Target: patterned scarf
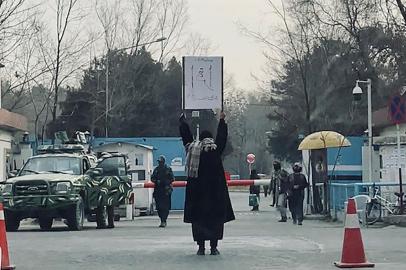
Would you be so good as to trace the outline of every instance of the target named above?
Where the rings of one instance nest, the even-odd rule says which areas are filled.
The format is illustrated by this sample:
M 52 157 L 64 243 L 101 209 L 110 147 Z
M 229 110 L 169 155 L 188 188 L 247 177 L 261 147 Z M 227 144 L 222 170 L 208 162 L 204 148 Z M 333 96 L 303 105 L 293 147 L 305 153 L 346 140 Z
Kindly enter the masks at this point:
M 186 172 L 187 176 L 193 178 L 197 178 L 198 176 L 198 171 L 200 159 L 200 155 L 202 151 L 208 152 L 209 151 L 216 150 L 217 146 L 215 143 L 213 138 L 206 138 L 201 141 L 194 141 L 186 146 L 187 151 L 186 162 Z

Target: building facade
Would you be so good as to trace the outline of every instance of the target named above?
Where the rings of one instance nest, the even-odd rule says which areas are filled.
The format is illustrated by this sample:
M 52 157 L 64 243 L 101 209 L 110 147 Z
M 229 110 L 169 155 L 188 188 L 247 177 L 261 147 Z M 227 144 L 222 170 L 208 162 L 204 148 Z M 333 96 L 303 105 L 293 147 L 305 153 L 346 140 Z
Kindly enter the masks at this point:
M 13 170 L 12 157 L 13 152 L 12 149 L 16 141 L 15 137 L 18 132 L 22 132 L 27 130 L 27 120 L 24 116 L 14 113 L 8 111 L 4 109 L 0 109 L 0 174 L 1 182 L 7 178 L 9 171 Z

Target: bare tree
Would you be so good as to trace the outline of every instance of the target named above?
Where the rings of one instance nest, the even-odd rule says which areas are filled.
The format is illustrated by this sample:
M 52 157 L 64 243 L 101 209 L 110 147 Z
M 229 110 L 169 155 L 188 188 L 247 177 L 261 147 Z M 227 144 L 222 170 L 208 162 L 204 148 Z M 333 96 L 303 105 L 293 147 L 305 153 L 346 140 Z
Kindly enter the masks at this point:
M 129 39 L 129 46 L 132 47 L 129 51 L 132 54 L 136 54 L 139 49 L 139 45 L 143 43 L 147 43 L 157 38 L 157 27 L 155 21 L 155 13 L 158 8 L 159 0 L 130 0 L 130 18 L 127 19 L 127 23 L 124 26 L 128 35 Z
M 61 60 L 63 47 L 62 47 L 69 23 L 73 18 L 72 12 L 74 8 L 77 3 L 77 0 L 69 0 L 67 5 L 61 0 L 56 0 L 56 16 L 57 24 L 56 26 L 57 30 L 56 55 L 55 64 L 54 69 L 55 67 L 54 80 L 54 101 L 52 113 L 52 120 L 55 121 L 56 119 L 58 99 L 60 83 L 60 78 Z
M 103 1 L 96 0 L 95 5 L 96 12 L 98 20 L 102 26 L 103 38 L 105 47 L 106 46 L 107 50 L 111 50 L 115 45 L 117 38 L 118 33 L 118 29 L 120 26 L 120 19 L 121 15 L 120 8 L 120 1 L 116 0 L 110 3 Z
M 48 72 L 49 88 L 52 92 L 53 101 L 50 109 L 52 113 L 52 122 L 55 122 L 57 115 L 57 110 L 59 101 L 61 85 L 74 76 L 74 74 L 81 70 L 88 65 L 88 60 L 83 57 L 85 51 L 94 40 L 94 37 L 82 36 L 83 21 L 85 17 L 78 4 L 78 0 L 54 0 L 54 19 L 55 25 L 52 25 L 52 19 L 42 24 L 40 33 L 38 37 L 38 43 L 43 62 L 46 67 Z M 51 35 L 54 28 L 56 35 Z
M 163 62 L 166 57 L 172 52 L 179 47 L 182 32 L 184 31 L 185 25 L 187 21 L 187 8 L 185 0 L 160 0 L 159 4 L 160 8 L 157 13 L 158 25 L 158 32 L 161 37 L 166 37 L 165 41 L 161 42 L 161 47 L 159 57 L 159 62 Z
M 0 52 L 0 61 L 4 61 L 11 54 L 21 45 L 24 38 L 25 38 L 26 34 L 30 32 L 32 19 L 36 16 L 36 5 L 29 5 L 26 0 L 4 0 L 0 2 L 0 43 L 1 47 Z
M 281 3 L 281 9 L 272 0 L 268 0 L 267 2 L 269 6 L 282 22 L 283 28 L 278 30 L 282 40 L 275 41 L 267 34 L 251 30 L 243 26 L 241 26 L 243 32 L 268 46 L 270 50 L 280 55 L 285 59 L 290 59 L 295 62 L 300 72 L 301 90 L 303 97 L 306 125 L 306 132 L 311 134 L 312 130 L 311 115 L 312 111 L 311 100 L 311 90 L 308 83 L 308 60 L 307 56 L 310 55 L 313 45 L 318 40 L 313 36 L 313 32 L 310 26 L 299 14 L 294 14 L 297 16 L 290 16 L 283 0 Z
M 227 159 L 230 160 L 234 160 L 233 164 L 229 167 L 234 168 L 234 173 L 241 174 L 241 166 L 244 162 L 244 149 L 247 139 L 246 119 L 245 114 L 247 107 L 248 102 L 246 94 L 242 90 L 235 87 L 235 83 L 232 77 L 226 74 L 225 78 L 224 89 L 224 104 L 225 102 L 224 110 L 227 115 L 228 122 L 230 126 L 230 140 L 233 146 L 233 151 Z
M 2 91 L 1 97 L 7 101 L 7 104 L 4 104 L 7 109 L 11 111 L 21 111 L 28 105 L 31 103 L 28 95 L 30 89 L 35 82 L 37 80 L 47 72 L 47 68 L 43 64 L 39 56 L 38 46 L 36 37 L 39 31 L 36 21 L 33 21 L 30 33 L 27 33 L 23 40 L 23 44 L 15 51 L 13 55 L 8 55 L 9 63 L 13 63 L 12 68 L 7 68 L 11 73 L 7 79 L 7 86 Z
M 209 54 L 209 52 L 213 50 L 213 48 L 212 44 L 209 40 L 198 33 L 191 33 L 186 40 L 182 49 L 182 51 L 185 55 L 200 56 L 204 56 Z
M 405 25 L 406 23 L 406 9 L 405 4 L 401 1 L 403 0 L 396 0 L 396 3 L 403 18 Z
M 6 66 L 2 79 L 6 81 L 2 89 L 1 98 L 5 101 L 3 105 L 7 109 L 14 111 L 21 109 L 28 103 L 26 98 L 27 89 L 29 82 L 44 72 L 41 68 L 33 69 L 32 63 L 34 60 L 34 49 L 29 44 L 32 39 L 36 31 L 35 26 L 38 13 L 38 5 L 30 4 L 25 0 L 19 0 L 13 1 L 8 0 L 0 2 L 0 62 Z
M 110 6 L 106 1 L 103 5 L 96 0 L 96 11 L 98 19 L 102 27 L 103 33 L 104 44 L 106 47 L 106 57 L 105 96 L 106 96 L 105 101 L 105 132 L 106 138 L 108 135 L 108 116 L 111 109 L 112 98 L 114 90 L 110 92 L 109 86 L 110 62 L 110 58 L 111 52 L 115 45 L 118 33 L 119 24 L 120 20 L 120 2 L 116 1 Z
M 127 42 L 132 47 L 130 53 L 136 53 L 141 48 L 140 44 L 150 43 L 160 38 L 165 37 L 166 39 L 161 42 L 159 51 L 153 51 L 151 52 L 157 56 L 159 62 L 164 62 L 168 55 L 174 51 L 182 48 L 181 39 L 185 29 L 185 24 L 188 19 L 187 14 L 187 6 L 185 0 L 129 0 L 130 17 L 127 16 L 123 26 L 125 33 L 128 37 Z

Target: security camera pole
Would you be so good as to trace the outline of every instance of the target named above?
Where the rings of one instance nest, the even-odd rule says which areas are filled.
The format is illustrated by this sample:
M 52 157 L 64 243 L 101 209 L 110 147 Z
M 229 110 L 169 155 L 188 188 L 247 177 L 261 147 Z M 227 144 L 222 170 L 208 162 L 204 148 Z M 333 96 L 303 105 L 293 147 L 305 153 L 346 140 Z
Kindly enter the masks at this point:
M 371 183 L 372 179 L 372 140 L 373 136 L 372 131 L 372 110 L 371 89 L 371 79 L 367 79 L 366 81 L 358 80 L 356 81 L 356 85 L 353 90 L 353 95 L 358 95 L 362 94 L 362 90 L 359 86 L 358 84 L 361 83 L 366 83 L 367 85 L 367 89 L 368 109 L 368 160 L 369 158 L 368 174 L 369 180 Z

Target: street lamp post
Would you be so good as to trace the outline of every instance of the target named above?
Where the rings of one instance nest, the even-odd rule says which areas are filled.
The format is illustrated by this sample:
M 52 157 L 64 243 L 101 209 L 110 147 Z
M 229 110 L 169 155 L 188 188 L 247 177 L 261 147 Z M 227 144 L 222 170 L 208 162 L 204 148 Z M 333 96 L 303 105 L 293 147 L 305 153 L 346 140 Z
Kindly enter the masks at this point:
M 107 52 L 106 61 L 106 88 L 105 95 L 106 93 L 105 104 L 105 136 L 107 139 L 108 135 L 108 122 L 109 102 L 109 56 L 111 52 L 112 51 L 108 48 Z M 139 47 L 159 42 L 161 42 L 167 39 L 166 37 L 162 37 L 153 41 L 140 44 L 137 44 L 132 46 L 116 49 L 113 50 L 117 52 Z
M 2 108 L 2 100 L 1 96 L 2 88 L 2 80 L 0 76 L 0 108 Z M 4 64 L 0 63 L 0 68 L 4 68 L 6 66 Z
M 110 49 L 108 49 L 106 59 L 106 80 L 105 103 L 105 137 L 108 138 L 108 123 L 109 99 L 109 59 Z
M 368 156 L 369 162 L 368 173 L 369 181 L 372 181 L 372 137 L 372 109 L 371 88 L 371 83 L 372 85 L 371 79 L 367 79 L 366 81 L 358 80 L 356 81 L 356 85 L 353 90 L 353 94 L 355 99 L 358 100 L 360 99 L 360 95 L 363 93 L 361 88 L 359 87 L 358 83 L 363 83 L 367 84 L 367 88 L 368 110 Z

